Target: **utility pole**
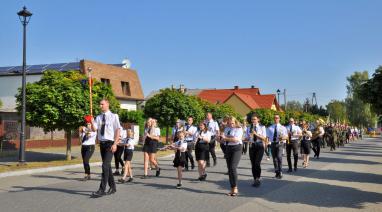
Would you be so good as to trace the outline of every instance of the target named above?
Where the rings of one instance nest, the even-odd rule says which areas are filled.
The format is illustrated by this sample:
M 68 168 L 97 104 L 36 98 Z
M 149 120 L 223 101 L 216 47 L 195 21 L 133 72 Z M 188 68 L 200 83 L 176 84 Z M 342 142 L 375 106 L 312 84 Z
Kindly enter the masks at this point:
M 286 90 L 285 88 L 283 93 L 284 97 L 284 110 L 287 111 L 287 99 L 286 94 Z

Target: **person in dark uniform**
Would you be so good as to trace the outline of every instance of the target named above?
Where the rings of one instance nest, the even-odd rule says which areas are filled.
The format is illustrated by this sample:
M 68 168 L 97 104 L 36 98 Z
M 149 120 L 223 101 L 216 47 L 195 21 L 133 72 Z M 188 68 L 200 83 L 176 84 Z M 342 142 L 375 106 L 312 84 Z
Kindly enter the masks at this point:
M 265 127 L 260 125 L 258 116 L 255 113 L 251 118 L 251 125 L 247 128 L 246 132 L 245 139 L 249 144 L 249 155 L 252 167 L 252 173 L 254 180 L 254 182 L 252 186 L 257 187 L 259 187 L 261 183 L 260 181 L 261 173 L 261 161 L 263 157 L 266 140 L 266 129 Z
M 303 157 L 303 167 L 306 168 L 308 167 L 309 163 L 309 157 L 311 150 L 311 141 L 312 133 L 309 129 L 309 123 L 308 125 L 305 121 L 302 125 L 302 134 L 301 149 L 301 153 Z
M 316 120 L 316 127 L 313 133 L 312 142 L 313 146 L 312 150 L 313 150 L 315 154 L 314 153 L 314 158 L 315 158 L 319 159 L 320 155 L 320 149 L 321 145 L 320 145 L 322 141 L 323 137 L 323 136 L 325 132 L 322 126 L 322 121 L 320 120 Z
M 124 152 L 125 146 L 120 142 L 117 146 L 117 149 L 115 153 L 114 151 L 114 158 L 116 171 L 112 174 L 115 176 L 124 175 L 124 163 L 122 157 L 122 156 Z M 121 139 L 120 137 L 121 142 L 123 140 L 126 139 L 126 129 L 125 131 L 121 125 L 120 129 Z M 119 170 L 119 165 L 121 165 L 122 170 L 120 173 Z
M 95 121 L 91 123 L 93 131 L 98 131 L 98 139 L 100 143 L 100 149 L 102 160 L 102 177 L 100 186 L 98 191 L 92 193 L 92 197 L 100 197 L 106 195 L 114 194 L 116 191 L 116 186 L 113 175 L 111 165 L 111 161 L 113 157 L 113 153 L 116 151 L 118 143 L 120 142 L 120 123 L 118 115 L 113 113 L 109 109 L 109 102 L 106 98 L 100 101 L 100 106 L 102 113 L 96 117 Z M 107 183 L 109 185 L 110 189 L 105 193 Z

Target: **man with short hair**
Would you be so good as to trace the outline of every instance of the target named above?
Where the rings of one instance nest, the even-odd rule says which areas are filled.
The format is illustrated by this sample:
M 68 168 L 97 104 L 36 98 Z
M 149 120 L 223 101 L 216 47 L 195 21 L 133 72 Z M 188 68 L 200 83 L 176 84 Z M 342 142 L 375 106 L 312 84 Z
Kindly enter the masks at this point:
M 92 126 L 93 131 L 98 131 L 98 139 L 100 143 L 100 149 L 102 160 L 102 177 L 99 189 L 98 191 L 92 193 L 93 197 L 101 197 L 101 196 L 114 194 L 116 191 L 116 186 L 113 175 L 111 165 L 113 154 L 117 150 L 117 145 L 120 141 L 120 124 L 118 115 L 113 113 L 109 109 L 109 101 L 106 99 L 102 99 L 100 102 L 100 106 L 102 113 L 96 117 L 95 122 L 93 119 Z M 106 184 L 108 184 L 110 188 L 106 193 Z
M 282 179 L 282 155 L 283 145 L 284 141 L 288 138 L 288 134 L 286 128 L 280 124 L 280 117 L 277 113 L 274 116 L 274 124 L 267 128 L 267 136 L 271 145 L 271 152 L 276 175 L 274 176 L 278 179 Z
M 188 162 L 189 160 L 191 164 L 191 167 L 192 171 L 195 167 L 194 161 L 192 153 L 194 146 L 193 142 L 194 140 L 195 133 L 197 132 L 197 128 L 193 125 L 193 117 L 189 116 L 187 120 L 187 123 L 184 128 L 185 138 L 185 140 L 187 143 L 186 159 L 185 168 L 188 172 L 189 169 Z
M 212 113 L 208 112 L 206 116 L 206 121 L 205 121 L 209 132 L 211 133 L 211 139 L 209 143 L 209 152 L 207 156 L 207 167 L 211 166 L 210 165 L 210 159 L 209 154 L 211 154 L 214 164 L 212 165 L 216 166 L 217 162 L 217 159 L 215 151 L 216 143 L 216 137 L 219 136 L 219 131 L 220 129 L 218 123 L 215 121 L 213 119 Z
M 298 147 L 299 141 L 302 137 L 302 131 L 300 127 L 296 125 L 295 126 L 295 122 L 293 118 L 290 118 L 289 123 L 290 124 L 286 127 L 288 132 L 288 139 L 289 137 L 286 147 L 287 158 L 288 166 L 288 172 L 292 172 L 292 168 L 291 155 L 292 150 L 293 150 L 294 164 L 294 171 L 297 171 L 298 155 Z

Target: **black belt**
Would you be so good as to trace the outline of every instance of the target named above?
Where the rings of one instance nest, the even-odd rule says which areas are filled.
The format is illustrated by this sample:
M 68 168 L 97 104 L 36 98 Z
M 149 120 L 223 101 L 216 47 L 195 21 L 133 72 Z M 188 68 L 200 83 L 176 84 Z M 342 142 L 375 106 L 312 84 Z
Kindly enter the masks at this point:
M 114 143 L 114 141 L 110 140 L 101 140 L 100 143 L 107 143 L 111 142 Z
M 187 143 L 193 142 L 193 140 L 186 140 Z

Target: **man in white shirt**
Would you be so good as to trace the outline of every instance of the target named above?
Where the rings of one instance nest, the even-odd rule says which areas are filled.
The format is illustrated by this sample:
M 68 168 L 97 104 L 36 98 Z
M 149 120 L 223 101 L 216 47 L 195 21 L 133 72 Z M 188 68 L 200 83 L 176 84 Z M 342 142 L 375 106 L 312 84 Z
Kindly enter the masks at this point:
M 274 124 L 267 128 L 267 136 L 271 145 L 271 152 L 276 175 L 274 176 L 278 179 L 282 179 L 282 154 L 283 144 L 286 139 L 288 139 L 288 134 L 286 128 L 280 124 L 280 116 L 276 114 L 275 116 L 274 114 Z
M 191 167 L 192 171 L 195 167 L 194 161 L 192 153 L 194 144 L 193 143 L 195 134 L 196 134 L 197 129 L 193 124 L 193 117 L 188 117 L 187 122 L 187 123 L 184 128 L 185 138 L 185 140 L 187 143 L 186 159 L 185 168 L 188 172 L 189 169 L 188 162 L 190 159 Z
M 217 159 L 215 151 L 216 143 L 216 138 L 219 134 L 220 129 L 218 123 L 215 121 L 213 119 L 212 113 L 208 112 L 206 116 L 206 122 L 208 130 L 211 134 L 211 139 L 209 145 L 209 152 L 211 155 L 213 159 L 214 163 L 213 165 L 216 166 L 217 162 Z M 210 165 L 210 158 L 208 153 L 207 160 L 207 167 L 211 166 Z
M 286 127 L 288 132 L 288 140 L 286 148 L 287 157 L 288 167 L 288 172 L 292 172 L 291 153 L 291 152 L 293 148 L 294 166 L 294 171 L 297 171 L 298 155 L 298 148 L 299 140 L 301 139 L 302 135 L 302 131 L 300 127 L 296 125 L 295 126 L 295 122 L 293 118 L 290 118 L 289 123 L 290 124 Z
M 113 154 L 117 150 L 117 145 L 120 141 L 120 125 L 119 118 L 117 114 L 113 114 L 109 109 L 109 102 L 106 98 L 100 101 L 100 106 L 102 113 L 96 117 L 95 121 L 92 122 L 92 128 L 94 131 L 98 131 L 98 139 L 100 143 L 100 149 L 102 160 L 102 177 L 100 186 L 98 191 L 92 193 L 93 197 L 100 197 L 106 195 L 114 194 L 116 191 L 116 186 L 113 175 L 111 165 Z M 106 184 L 109 184 L 110 189 L 106 193 Z

